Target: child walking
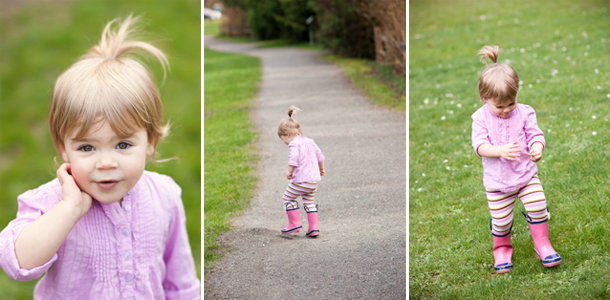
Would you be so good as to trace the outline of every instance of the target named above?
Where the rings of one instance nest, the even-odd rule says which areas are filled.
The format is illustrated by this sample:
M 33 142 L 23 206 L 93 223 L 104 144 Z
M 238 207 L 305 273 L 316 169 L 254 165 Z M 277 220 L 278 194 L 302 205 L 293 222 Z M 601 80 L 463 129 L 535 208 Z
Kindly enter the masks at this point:
M 549 214 L 536 163 L 541 159 L 545 144 L 544 134 L 538 126 L 534 109 L 527 105 L 517 103 L 517 93 L 519 89 L 519 77 L 513 68 L 505 64 L 498 64 L 499 46 L 485 46 L 478 53 L 483 61 L 487 58 L 494 62 L 482 72 L 478 85 L 480 98 L 484 105 L 472 115 L 472 143 L 476 154 L 481 157 L 484 171 L 484 182 L 491 214 L 490 227 L 494 242 L 493 251 L 495 260 L 494 267 L 496 273 L 504 273 L 512 270 L 512 245 L 510 241 L 513 218 L 513 207 L 517 197 L 521 200 L 527 213 L 522 212 L 528 222 L 534 244 L 535 253 L 546 268 L 561 264 L 561 257 L 553 248 L 549 241 L 548 226 Z
M 181 198 L 181 189 L 170 177 L 145 170 L 147 159 L 153 159 L 157 143 L 169 133 L 169 124 L 164 123 L 159 93 L 147 68 L 131 56 L 132 51 L 151 55 L 159 60 L 164 70 L 169 66 L 164 53 L 150 44 L 133 38 L 133 25 L 138 20 L 130 15 L 113 31 L 113 20 L 105 28 L 100 42 L 58 77 L 54 85 L 50 106 L 49 119 L 50 132 L 57 152 L 64 161 L 57 171 L 57 178 L 19 196 L 17 217 L 0 233 L 0 265 L 10 278 L 21 281 L 35 280 L 45 273 L 34 289 L 34 299 L 200 299 L 200 282 L 197 276 L 185 226 L 185 214 Z
M 280 231 L 284 234 L 297 233 L 302 231 L 299 207 L 296 199 L 301 195 L 304 209 L 307 214 L 309 229 L 305 235 L 309 237 L 316 237 L 320 234 L 318 226 L 318 209 L 314 201 L 317 184 L 325 174 L 324 165 L 324 156 L 319 148 L 312 139 L 306 138 L 303 133 L 298 122 L 292 116 L 301 110 L 292 105 L 287 112 L 289 117 L 280 121 L 278 128 L 278 135 L 289 148 L 289 154 L 287 178 L 290 182 L 283 195 L 284 207 L 287 213 L 289 225 Z

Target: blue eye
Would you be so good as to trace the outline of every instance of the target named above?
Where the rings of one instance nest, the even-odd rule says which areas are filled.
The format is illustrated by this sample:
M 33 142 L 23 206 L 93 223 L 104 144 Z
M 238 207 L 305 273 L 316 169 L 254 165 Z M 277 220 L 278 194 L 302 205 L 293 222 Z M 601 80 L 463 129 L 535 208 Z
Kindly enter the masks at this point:
M 94 150 L 93 146 L 89 145 L 84 145 L 80 147 L 79 150 L 85 152 L 89 152 Z
M 128 149 L 131 145 L 125 142 L 122 142 L 118 144 L 116 148 L 119 149 Z

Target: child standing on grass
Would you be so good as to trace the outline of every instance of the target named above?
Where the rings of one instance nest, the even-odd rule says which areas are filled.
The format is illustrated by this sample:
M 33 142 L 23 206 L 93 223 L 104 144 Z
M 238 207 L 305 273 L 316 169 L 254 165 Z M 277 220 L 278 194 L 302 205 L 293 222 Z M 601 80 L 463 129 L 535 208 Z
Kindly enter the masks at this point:
M 55 82 L 50 104 L 49 121 L 51 135 L 56 149 L 64 162 L 57 170 L 57 178 L 18 197 L 19 207 L 16 218 L 0 233 L 0 265 L 10 278 L 21 281 L 35 280 L 46 272 L 36 285 L 33 299 L 200 299 L 200 282 L 197 276 L 185 226 L 185 214 L 181 198 L 181 189 L 170 177 L 145 170 L 146 160 L 154 157 L 157 143 L 169 133 L 169 124 L 164 124 L 159 93 L 147 68 L 131 56 L 131 52 L 142 52 L 158 58 L 165 71 L 168 63 L 164 53 L 148 43 L 132 39 L 132 26 L 138 19 L 130 16 L 115 30 L 110 29 L 113 21 L 106 26 L 100 42 L 63 73 Z
M 318 226 L 317 206 L 314 202 L 314 198 L 318 182 L 321 180 L 321 176 L 325 175 L 324 164 L 324 157 L 321 151 L 312 139 L 306 138 L 303 133 L 297 120 L 291 117 L 300 110 L 296 107 L 292 106 L 287 111 L 289 118 L 282 119 L 278 127 L 278 135 L 289 148 L 289 154 L 287 178 L 290 182 L 283 196 L 284 206 L 288 216 L 289 222 L 288 226 L 280 231 L 284 234 L 297 233 L 302 231 L 299 208 L 296 200 L 300 195 L 303 200 L 303 207 L 307 214 L 309 229 L 305 235 L 309 237 L 316 237 L 320 234 Z
M 494 245 L 493 250 L 495 261 L 494 268 L 497 273 L 509 272 L 512 268 L 512 245 L 510 241 L 513 218 L 513 207 L 517 197 L 522 201 L 527 212 L 522 212 L 529 224 L 536 254 L 546 268 L 561 264 L 561 257 L 553 248 L 549 241 L 548 226 L 549 214 L 536 163 L 541 159 L 545 144 L 544 134 L 538 127 L 534 109 L 527 105 L 517 103 L 517 93 L 519 89 L 519 77 L 513 68 L 505 64 L 498 64 L 499 46 L 485 46 L 478 53 L 483 61 L 488 58 L 495 63 L 482 72 L 478 85 L 480 97 L 484 105 L 473 114 L 472 142 L 476 154 L 482 158 L 484 173 L 484 180 L 491 217 L 490 224 Z

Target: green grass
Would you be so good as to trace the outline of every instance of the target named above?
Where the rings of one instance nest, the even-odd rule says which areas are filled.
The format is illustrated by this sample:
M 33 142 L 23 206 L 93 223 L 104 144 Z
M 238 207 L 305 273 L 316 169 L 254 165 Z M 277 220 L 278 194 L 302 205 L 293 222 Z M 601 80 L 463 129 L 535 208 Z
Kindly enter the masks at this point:
M 159 87 L 164 106 L 164 115 L 173 125 L 170 136 L 158 145 L 159 158 L 179 158 L 172 161 L 148 165 L 147 169 L 172 176 L 182 189 L 187 218 L 187 228 L 194 257 L 200 276 L 201 230 L 201 63 L 200 33 L 201 28 L 200 1 L 69 1 L 60 5 L 43 2 L 32 5 L 25 5 L 12 13 L 0 15 L 0 154 L 0 229 L 16 216 L 17 209 L 17 196 L 55 178 L 55 168 L 53 158 L 56 154 L 47 127 L 47 117 L 50 93 L 55 79 L 90 48 L 100 37 L 105 24 L 112 19 L 119 17 L 124 18 L 130 13 L 143 14 L 143 27 L 147 36 L 168 54 L 171 69 L 164 84 Z M 0 272 L 0 299 L 31 299 L 35 281 L 23 283 L 14 281 L 7 277 L 4 272 Z M 158 64 L 151 62 L 150 66 L 159 83 L 162 78 L 162 70 Z
M 204 20 L 204 35 L 217 35 L 220 31 L 220 27 L 221 19 L 217 19 L 215 20 Z
M 222 247 L 215 242 L 218 235 L 231 229 L 231 219 L 248 206 L 253 195 L 257 179 L 254 173 L 258 158 L 255 147 L 257 136 L 249 119 L 249 112 L 261 80 L 261 65 L 259 59 L 251 56 L 223 53 L 204 48 L 204 82 L 205 86 L 204 137 L 205 148 L 204 152 L 205 166 L 204 176 L 205 204 L 204 266 L 206 270 L 212 266 L 211 262 L 222 256 Z
M 409 106 L 409 290 L 412 299 L 610 299 L 609 244 L 610 225 L 608 221 L 610 189 L 608 185 L 610 96 L 610 39 L 606 29 L 610 27 L 610 3 L 603 1 L 477 1 L 411 1 L 409 9 L 410 34 Z M 481 106 L 476 85 L 481 71 L 486 67 L 475 55 L 483 45 L 500 45 L 500 62 L 509 60 L 523 81 L 518 100 L 536 109 L 539 126 L 545 134 L 547 146 L 538 167 L 552 217 L 549 224 L 551 241 L 564 260 L 560 266 L 547 269 L 536 259 L 527 223 L 518 211 L 524 208 L 518 200 L 513 231 L 513 271 L 506 274 L 494 274 L 493 268 L 492 240 L 489 228 L 489 214 L 483 185 L 481 159 L 476 156 L 471 145 L 471 114 Z
M 347 58 L 328 54 L 321 57 L 332 63 L 339 65 L 357 88 L 361 89 L 364 93 L 378 105 L 391 107 L 399 111 L 406 112 L 406 88 L 405 77 L 393 74 L 390 66 L 384 66 L 365 59 Z

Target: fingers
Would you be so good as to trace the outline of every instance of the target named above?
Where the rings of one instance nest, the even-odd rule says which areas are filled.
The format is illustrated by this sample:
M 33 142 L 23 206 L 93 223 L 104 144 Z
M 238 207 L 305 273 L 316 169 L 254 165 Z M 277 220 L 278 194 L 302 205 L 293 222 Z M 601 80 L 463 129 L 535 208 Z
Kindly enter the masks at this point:
M 67 180 L 72 179 L 71 174 L 71 165 L 68 163 L 63 163 L 58 169 L 56 172 L 57 176 L 57 177 L 62 185 L 63 185 L 64 181 Z

